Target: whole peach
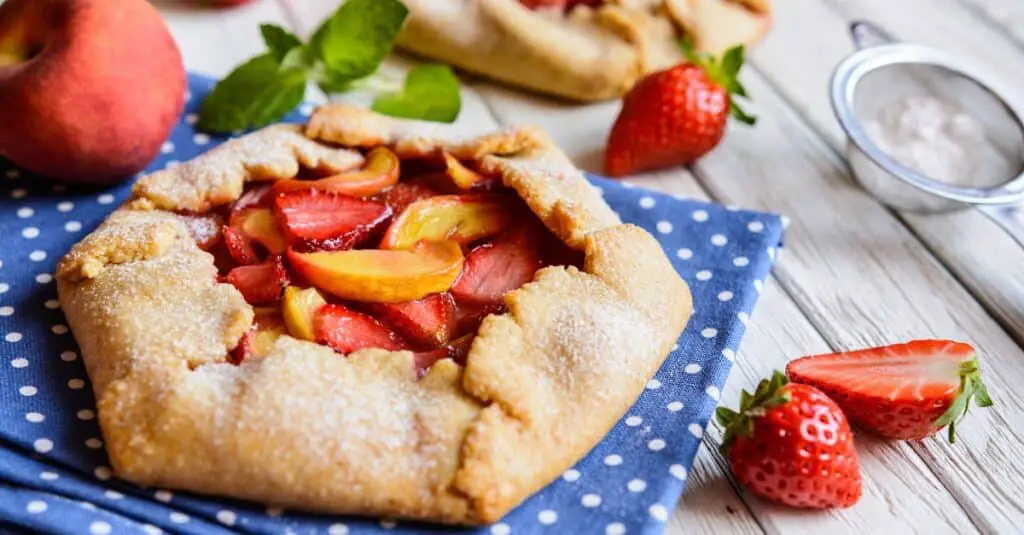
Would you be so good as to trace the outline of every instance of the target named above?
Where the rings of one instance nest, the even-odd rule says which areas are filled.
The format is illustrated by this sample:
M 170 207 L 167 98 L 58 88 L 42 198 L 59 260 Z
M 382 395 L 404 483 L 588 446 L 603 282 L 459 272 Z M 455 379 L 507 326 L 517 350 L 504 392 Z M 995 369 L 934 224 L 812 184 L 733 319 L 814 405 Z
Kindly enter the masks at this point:
M 127 179 L 145 167 L 156 155 L 181 112 L 187 80 L 179 51 L 157 11 L 145 0 L 8 0 L 0 5 L 0 154 L 21 167 L 51 178 L 71 182 L 112 183 Z

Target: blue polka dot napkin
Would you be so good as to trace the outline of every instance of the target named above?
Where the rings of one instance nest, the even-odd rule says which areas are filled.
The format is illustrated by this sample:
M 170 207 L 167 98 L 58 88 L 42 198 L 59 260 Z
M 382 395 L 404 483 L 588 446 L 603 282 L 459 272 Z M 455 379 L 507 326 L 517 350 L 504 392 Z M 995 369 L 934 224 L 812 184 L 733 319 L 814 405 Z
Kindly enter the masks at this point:
M 52 274 L 59 258 L 129 195 L 129 185 L 100 189 L 54 185 L 0 162 L 0 529 L 54 533 L 124 534 L 311 533 L 323 534 L 436 533 L 446 529 L 426 524 L 315 515 L 257 504 L 137 487 L 112 476 L 97 423 L 93 396 L 77 347 L 58 306 Z M 465 533 L 494 534 L 558 533 L 609 534 L 661 533 L 683 489 L 706 424 L 713 411 L 782 235 L 779 217 L 667 196 L 594 176 L 608 203 L 627 221 L 642 226 L 655 235 L 694 293 L 695 313 L 679 343 L 636 404 L 590 454 L 495 525 Z M 193 76 L 187 111 L 149 170 L 159 169 L 191 158 L 224 140 L 194 131 L 195 111 L 213 82 Z M 301 120 L 310 108 L 302 107 L 289 120 Z

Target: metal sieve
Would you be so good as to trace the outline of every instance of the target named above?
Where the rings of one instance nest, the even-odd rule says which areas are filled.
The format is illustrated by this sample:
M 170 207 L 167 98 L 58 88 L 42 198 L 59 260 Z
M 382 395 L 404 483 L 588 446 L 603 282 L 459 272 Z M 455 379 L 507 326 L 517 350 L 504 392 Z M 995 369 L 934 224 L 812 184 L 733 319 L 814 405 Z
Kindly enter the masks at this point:
M 1024 247 L 1024 216 L 1017 204 L 1024 200 L 1024 100 L 1001 85 L 998 79 L 977 65 L 934 48 L 895 41 L 884 30 L 866 21 L 851 23 L 850 32 L 857 49 L 837 66 L 831 81 L 831 99 L 835 115 L 848 137 L 846 152 L 856 181 L 882 202 L 899 209 L 924 213 L 951 211 L 974 206 L 985 213 Z M 920 131 L 941 141 L 948 150 L 938 152 L 916 139 L 901 145 L 891 141 L 914 132 L 901 112 L 908 103 L 956 113 L 956 121 L 931 125 L 930 115 L 923 115 L 928 126 Z

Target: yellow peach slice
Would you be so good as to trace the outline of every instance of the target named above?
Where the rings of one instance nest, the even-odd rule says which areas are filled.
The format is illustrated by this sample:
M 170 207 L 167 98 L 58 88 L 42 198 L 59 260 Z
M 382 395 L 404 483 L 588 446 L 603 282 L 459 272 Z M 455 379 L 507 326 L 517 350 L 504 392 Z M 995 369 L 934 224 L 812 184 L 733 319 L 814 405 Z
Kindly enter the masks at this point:
M 445 153 L 443 155 L 446 167 L 446 174 L 459 189 L 465 191 L 471 190 L 488 182 L 490 178 L 475 171 L 467 167 L 452 155 Z
M 232 216 L 231 226 L 241 231 L 244 235 L 261 244 L 274 254 L 282 254 L 287 247 L 287 242 L 271 208 L 247 208 Z
M 305 340 L 315 341 L 315 337 L 313 323 L 316 312 L 327 302 L 315 288 L 301 289 L 290 285 L 285 290 L 282 305 L 282 311 L 288 331 L 293 337 Z
M 428 241 L 435 242 L 449 240 L 462 244 L 468 243 L 497 234 L 508 227 L 512 221 L 512 210 L 509 206 L 509 199 L 493 194 L 437 195 L 417 201 L 409 205 L 390 225 L 380 247 L 387 249 L 409 249 L 419 242 Z
M 359 197 L 371 196 L 397 183 L 400 175 L 400 162 L 398 156 L 392 151 L 385 147 L 377 147 L 367 155 L 365 164 L 363 169 L 344 173 L 316 180 L 309 180 L 287 179 L 275 182 L 273 188 L 275 193 L 283 193 L 313 189 Z
M 460 245 L 453 241 L 430 243 L 424 242 L 409 250 L 357 250 L 305 253 L 288 250 L 288 259 L 292 267 L 309 282 L 321 290 L 344 299 L 366 302 L 400 302 L 420 299 L 430 294 L 448 290 L 459 276 L 464 259 Z

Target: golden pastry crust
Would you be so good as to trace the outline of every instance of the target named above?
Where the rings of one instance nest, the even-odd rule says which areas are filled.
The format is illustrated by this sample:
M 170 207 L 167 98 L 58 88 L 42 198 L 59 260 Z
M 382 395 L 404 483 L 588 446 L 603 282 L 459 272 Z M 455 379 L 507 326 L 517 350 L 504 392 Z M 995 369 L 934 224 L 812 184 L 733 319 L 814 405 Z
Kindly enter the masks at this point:
M 588 452 L 635 401 L 680 334 L 691 313 L 691 295 L 653 237 L 638 227 L 623 225 L 586 180 L 540 131 L 523 127 L 476 138 L 460 138 L 445 126 L 386 118 L 355 108 L 334 106 L 318 109 L 307 126 L 305 141 L 294 140 L 257 173 L 245 159 L 257 145 L 266 150 L 267 129 L 242 138 L 193 161 L 140 179 L 133 198 L 59 262 L 57 276 L 60 302 L 78 342 L 98 400 L 99 420 L 116 474 L 132 482 L 228 496 L 308 510 L 474 524 L 495 521 Z M 219 205 L 242 193 L 236 183 L 294 176 L 296 163 L 347 166 L 357 153 L 336 144 L 351 146 L 386 144 L 405 156 L 447 150 L 464 157 L 483 158 L 568 245 L 585 253 L 584 269 L 552 267 L 539 271 L 532 282 L 506 296 L 509 313 L 485 318 L 464 368 L 442 359 L 417 381 L 411 352 L 368 349 L 341 357 L 328 347 L 283 335 L 264 358 L 229 364 L 227 355 L 253 323 L 253 310 L 233 286 L 217 282 L 212 256 L 200 250 L 180 217 L 167 210 Z M 215 157 L 223 172 L 203 168 Z M 270 127 L 276 136 L 286 128 Z
M 718 54 L 734 45 L 755 43 L 766 34 L 771 24 L 769 0 L 610 0 L 596 9 L 581 4 L 566 14 L 558 10 L 530 10 L 521 5 L 519 0 L 405 0 L 411 15 L 398 39 L 399 46 L 417 54 L 441 60 L 477 74 L 530 90 L 576 100 L 589 101 L 615 98 L 627 92 L 642 75 L 679 62 L 682 58 L 677 44 L 681 36 L 688 37 L 698 50 Z

